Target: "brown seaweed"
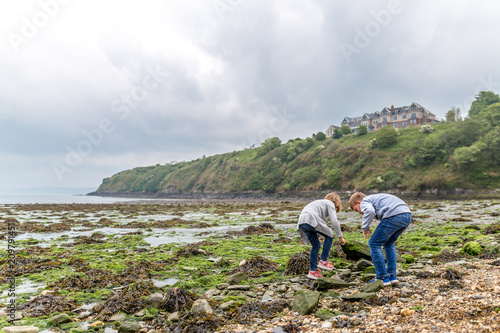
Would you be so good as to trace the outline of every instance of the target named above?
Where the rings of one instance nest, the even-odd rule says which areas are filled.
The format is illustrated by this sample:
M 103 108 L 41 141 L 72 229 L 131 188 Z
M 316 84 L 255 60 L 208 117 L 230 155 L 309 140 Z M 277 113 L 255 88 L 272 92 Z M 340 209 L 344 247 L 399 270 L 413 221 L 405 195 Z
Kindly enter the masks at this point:
M 181 288 L 173 287 L 166 293 L 160 306 L 160 308 L 165 310 L 169 312 L 184 311 L 188 311 L 192 306 L 197 297 L 194 293 L 189 292 Z
M 284 273 L 286 275 L 296 275 L 307 274 L 309 270 L 310 252 L 306 251 L 292 255 L 290 258 L 287 263 L 287 268 Z
M 63 296 L 55 296 L 50 294 L 38 296 L 31 300 L 25 303 L 21 304 L 17 307 L 18 310 L 22 310 L 26 316 L 31 317 L 35 317 L 46 316 L 51 314 L 55 312 L 61 312 L 70 311 L 77 307 L 74 302 L 66 300 Z
M 106 321 L 114 314 L 122 311 L 128 314 L 136 313 L 137 312 L 145 307 L 145 297 L 151 295 L 154 289 L 153 281 L 146 281 L 133 284 L 118 292 L 107 300 L 97 305 L 94 309 L 97 313 L 96 319 Z
M 230 271 L 226 274 L 230 275 L 240 272 L 246 273 L 245 274 L 250 277 L 257 277 L 261 274 L 265 272 L 272 271 L 276 271 L 279 265 L 276 263 L 268 259 L 261 256 L 255 256 L 247 260 L 243 265 L 242 265 L 233 270 Z

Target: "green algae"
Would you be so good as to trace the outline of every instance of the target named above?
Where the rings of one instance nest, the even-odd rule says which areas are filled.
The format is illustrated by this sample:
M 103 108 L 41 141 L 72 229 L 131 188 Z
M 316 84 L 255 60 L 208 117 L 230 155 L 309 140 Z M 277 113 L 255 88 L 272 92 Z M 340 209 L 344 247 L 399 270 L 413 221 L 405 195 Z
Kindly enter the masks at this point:
M 176 278 L 182 280 L 175 286 L 202 292 L 224 282 L 228 273 L 238 267 L 240 262 L 256 256 L 261 256 L 280 265 L 275 272 L 263 272 L 248 281 L 250 285 L 288 280 L 284 273 L 287 262 L 293 255 L 311 249 L 300 243 L 294 226 L 303 205 L 260 204 L 213 204 L 171 205 L 138 205 L 134 207 L 124 207 L 133 205 L 87 206 L 72 207 L 82 211 L 71 214 L 55 213 L 47 220 L 44 209 L 38 211 L 36 221 L 74 219 L 72 223 L 94 229 L 108 223 L 112 225 L 133 223 L 150 226 L 154 223 L 168 225 L 163 221 L 174 220 L 173 215 L 186 222 L 176 226 L 184 228 L 199 227 L 201 231 L 208 226 L 223 226 L 254 225 L 269 223 L 279 232 L 253 235 L 215 235 L 208 237 L 208 243 L 196 247 L 208 253 L 192 253 L 186 257 L 179 254 L 186 244 L 172 243 L 151 247 L 143 238 L 154 235 L 152 230 L 140 229 L 128 234 L 121 233 L 119 228 L 102 238 L 106 243 L 92 242 L 89 238 L 80 244 L 64 244 L 60 246 L 51 242 L 47 251 L 32 246 L 36 240 L 15 242 L 21 247 L 26 246 L 17 255 L 42 259 L 58 258 L 61 263 L 60 268 L 24 274 L 22 278 L 28 278 L 32 281 L 49 283 L 80 274 L 78 270 L 84 264 L 93 269 L 105 269 L 117 274 L 127 273 L 127 268 L 143 261 L 168 265 L 164 268 L 148 270 L 148 280 L 155 276 Z M 477 202 L 467 203 L 467 214 L 455 214 L 457 204 L 451 202 L 419 203 L 415 207 L 415 220 L 397 242 L 398 251 L 418 257 L 426 252 L 434 254 L 446 246 L 455 253 L 468 241 L 488 241 L 486 231 L 491 232 L 490 236 L 498 234 L 496 227 L 487 229 L 492 222 L 493 211 L 487 208 L 477 213 L 475 207 L 490 206 L 488 202 Z M 78 304 L 108 300 L 112 295 L 111 285 L 92 289 L 70 291 L 60 287 L 59 294 Z M 342 212 L 339 216 L 340 222 L 356 220 L 356 224 L 350 221 L 344 232 L 344 238 L 367 243 L 359 229 L 360 216 L 352 212 Z M 337 268 L 347 267 L 353 263 L 331 251 L 332 260 Z M 56 211 L 68 210 L 68 206 L 58 206 Z M 218 258 L 223 258 L 225 265 L 217 265 Z M 164 214 L 170 217 L 155 218 L 156 214 Z M 26 295 L 20 298 L 21 303 L 30 298 Z M 70 240 L 70 238 L 61 238 L 55 243 Z M 30 219 L 19 218 L 20 224 Z M 243 304 L 245 299 L 233 299 Z M 240 297 L 225 295 L 227 299 Z M 441 257 L 443 262 L 451 257 Z M 478 226 L 478 219 L 483 225 Z M 17 215 L 13 209 L 12 216 Z M 36 327 L 47 327 L 43 324 Z M 30 322 L 36 318 L 28 318 Z M 5 256 L 5 251 L 0 251 Z

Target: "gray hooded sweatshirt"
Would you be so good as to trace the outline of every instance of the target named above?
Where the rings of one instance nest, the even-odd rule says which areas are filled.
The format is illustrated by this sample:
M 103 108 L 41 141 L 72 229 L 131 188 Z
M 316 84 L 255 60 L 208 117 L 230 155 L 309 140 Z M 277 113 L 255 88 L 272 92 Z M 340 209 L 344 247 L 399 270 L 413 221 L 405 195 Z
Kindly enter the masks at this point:
M 338 238 L 343 237 L 339 223 L 337 219 L 335 204 L 331 200 L 325 199 L 320 199 L 312 202 L 305 206 L 300 215 L 297 227 L 301 239 L 305 244 L 309 244 L 306 234 L 300 229 L 300 224 L 308 224 L 315 228 L 319 232 L 324 234 L 332 238 L 334 237 L 333 232 L 328 223 L 327 218 L 329 215 L 331 224 Z

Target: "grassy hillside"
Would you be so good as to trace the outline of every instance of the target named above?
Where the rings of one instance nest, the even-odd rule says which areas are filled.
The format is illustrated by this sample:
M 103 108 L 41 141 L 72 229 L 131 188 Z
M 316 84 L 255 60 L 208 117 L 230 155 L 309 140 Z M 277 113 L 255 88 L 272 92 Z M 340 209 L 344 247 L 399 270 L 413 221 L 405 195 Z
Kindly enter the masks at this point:
M 318 134 L 316 138 L 296 139 L 283 143 L 277 138 L 269 139 L 257 148 L 212 156 L 173 165 L 159 165 L 123 171 L 104 180 L 95 194 L 114 194 L 141 193 L 145 195 L 160 195 L 171 194 L 264 192 L 269 193 L 298 191 L 335 190 L 380 190 L 399 189 L 418 192 L 427 189 L 451 189 L 455 188 L 478 189 L 500 188 L 500 102 L 487 107 L 473 118 L 464 121 L 438 124 L 428 128 L 417 127 L 395 130 L 389 127 L 362 135 L 347 135 L 338 139 L 328 138 L 324 139 Z

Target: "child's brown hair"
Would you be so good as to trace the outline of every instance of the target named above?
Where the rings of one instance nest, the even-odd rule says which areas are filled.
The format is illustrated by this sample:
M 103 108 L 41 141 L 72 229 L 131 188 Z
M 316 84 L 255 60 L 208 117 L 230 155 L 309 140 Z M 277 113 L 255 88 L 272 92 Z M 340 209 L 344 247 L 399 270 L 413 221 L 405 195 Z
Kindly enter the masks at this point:
M 366 197 L 367 196 L 363 193 L 359 192 L 356 192 L 350 197 L 349 202 L 350 208 L 353 209 L 353 205 L 354 206 L 357 204 L 356 201 L 362 201 L 364 197 Z
M 328 193 L 325 197 L 325 199 L 329 200 L 333 202 L 336 208 L 336 212 L 340 212 L 342 208 L 340 197 L 335 193 L 331 192 L 333 193 Z

